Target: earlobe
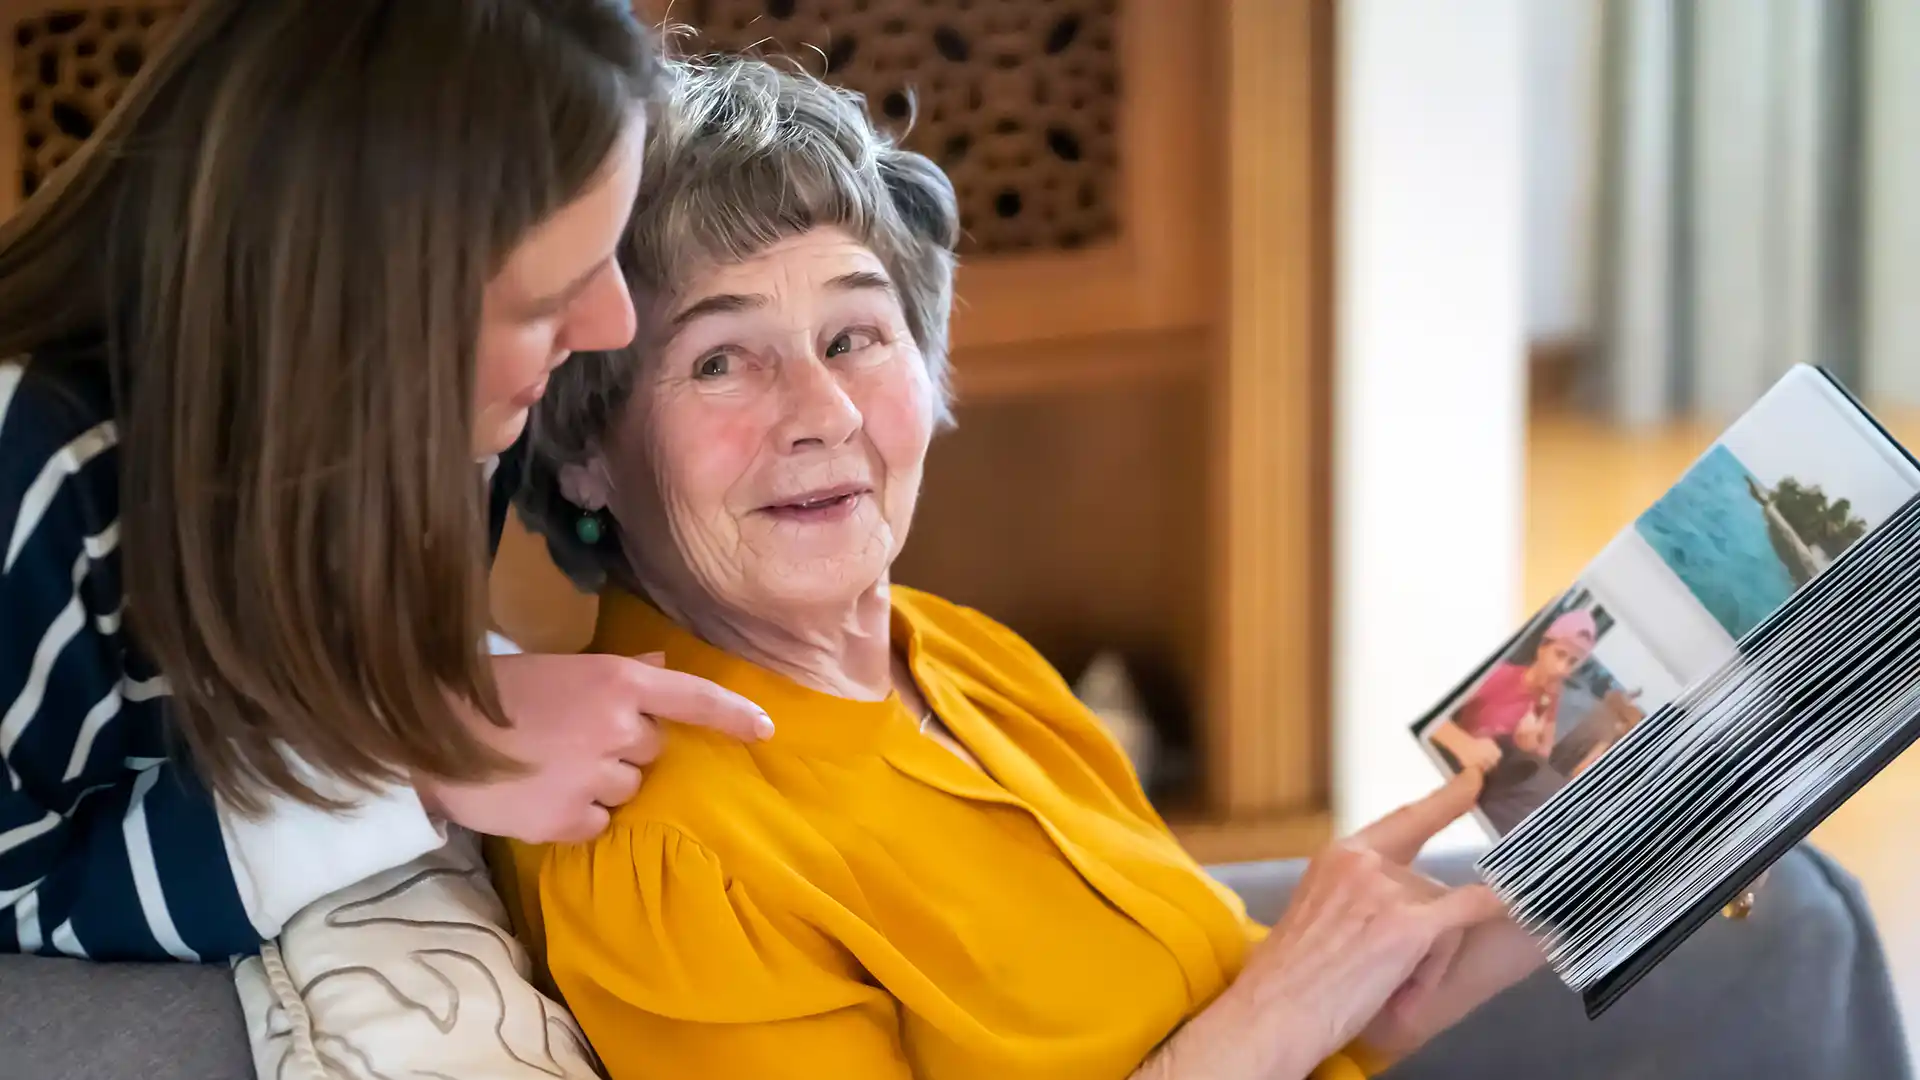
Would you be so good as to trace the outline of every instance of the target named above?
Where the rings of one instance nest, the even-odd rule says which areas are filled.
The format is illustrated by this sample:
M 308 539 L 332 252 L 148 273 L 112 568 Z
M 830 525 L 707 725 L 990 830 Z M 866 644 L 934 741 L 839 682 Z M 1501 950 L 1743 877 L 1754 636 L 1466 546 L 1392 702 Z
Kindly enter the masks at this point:
M 603 459 L 596 454 L 585 462 L 565 464 L 559 468 L 558 477 L 561 493 L 568 502 L 589 511 L 600 511 L 607 507 L 612 491 L 612 486 Z

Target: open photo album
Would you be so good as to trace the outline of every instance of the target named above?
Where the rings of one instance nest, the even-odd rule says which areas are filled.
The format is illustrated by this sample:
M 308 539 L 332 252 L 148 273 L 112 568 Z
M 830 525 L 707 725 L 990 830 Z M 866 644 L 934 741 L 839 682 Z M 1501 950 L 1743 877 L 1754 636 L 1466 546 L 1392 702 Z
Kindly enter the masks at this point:
M 1485 779 L 1476 814 L 1496 842 L 1479 863 L 1482 875 L 1545 942 L 1552 967 L 1596 1016 L 1920 735 L 1920 464 L 1826 371 L 1795 367 L 1716 440 L 1675 485 L 1617 535 L 1583 573 L 1413 728 L 1422 748 L 1448 773 L 1475 768 Z

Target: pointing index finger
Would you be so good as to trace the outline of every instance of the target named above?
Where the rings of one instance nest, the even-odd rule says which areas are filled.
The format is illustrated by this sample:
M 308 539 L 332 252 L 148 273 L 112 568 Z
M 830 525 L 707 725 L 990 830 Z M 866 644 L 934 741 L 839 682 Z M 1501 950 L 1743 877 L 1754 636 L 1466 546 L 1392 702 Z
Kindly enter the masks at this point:
M 1354 838 L 1357 843 L 1378 853 L 1389 860 L 1404 865 L 1410 863 L 1433 836 L 1472 809 L 1483 785 L 1481 774 L 1474 770 L 1467 770 L 1455 776 L 1448 784 L 1416 802 L 1406 805 L 1360 831 Z
M 751 701 L 708 680 L 686 673 L 636 662 L 630 673 L 636 692 L 636 707 L 638 711 L 659 719 L 712 729 L 748 742 L 762 741 L 774 736 L 774 725 L 765 712 Z

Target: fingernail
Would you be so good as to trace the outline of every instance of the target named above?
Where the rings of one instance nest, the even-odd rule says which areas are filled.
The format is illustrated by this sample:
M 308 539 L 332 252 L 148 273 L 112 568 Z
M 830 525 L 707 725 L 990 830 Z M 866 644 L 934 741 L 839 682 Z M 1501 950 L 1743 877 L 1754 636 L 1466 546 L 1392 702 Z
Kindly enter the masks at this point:
M 774 724 L 770 717 L 763 713 L 757 717 L 754 726 L 755 734 L 762 741 L 772 738 L 775 732 Z
M 657 651 L 640 655 L 637 659 L 652 666 L 664 668 L 666 664 L 664 651 Z

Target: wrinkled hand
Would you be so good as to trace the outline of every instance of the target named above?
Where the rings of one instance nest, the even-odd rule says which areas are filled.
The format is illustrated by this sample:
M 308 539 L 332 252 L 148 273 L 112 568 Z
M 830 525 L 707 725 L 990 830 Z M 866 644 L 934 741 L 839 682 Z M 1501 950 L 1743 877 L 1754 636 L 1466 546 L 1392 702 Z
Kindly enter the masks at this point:
M 657 654 L 642 658 L 584 655 L 510 655 L 494 657 L 494 673 L 509 727 L 499 729 L 469 707 L 459 706 L 460 715 L 488 744 L 527 767 L 521 775 L 489 783 L 457 784 L 428 776 L 415 777 L 415 787 L 428 811 L 476 832 L 538 843 L 586 841 L 598 835 L 608 826 L 611 810 L 631 799 L 640 787 L 643 768 L 654 761 L 662 747 L 662 730 L 656 718 L 712 728 L 749 742 L 770 737 L 774 728 L 762 710 L 747 700 L 699 677 L 665 669 Z
M 1462 930 L 1456 929 L 1438 937 L 1411 977 L 1389 997 L 1383 1007 L 1361 1032 L 1360 1039 L 1372 1051 L 1390 1060 L 1402 1059 L 1500 993 L 1542 967 L 1545 956 L 1540 944 L 1504 914 Z M 1419 880 L 1412 886 L 1437 897 L 1448 891 L 1442 884 L 1411 874 Z
M 1305 1033 L 1332 1052 L 1370 1027 L 1392 1042 L 1377 1049 L 1390 1054 L 1408 1041 L 1398 1028 L 1381 1025 L 1380 1020 L 1422 1022 L 1435 1015 L 1435 993 L 1470 988 L 1466 973 L 1484 979 L 1483 945 L 1463 957 L 1479 928 L 1505 922 L 1505 910 L 1496 895 L 1483 885 L 1447 888 L 1410 870 L 1408 865 L 1432 836 L 1472 808 L 1479 791 L 1480 775 L 1469 770 L 1432 795 L 1390 815 L 1346 841 L 1335 844 L 1312 861 L 1289 908 L 1254 953 L 1235 988 L 1250 983 L 1265 998 L 1287 1003 L 1283 1012 L 1309 1017 Z

